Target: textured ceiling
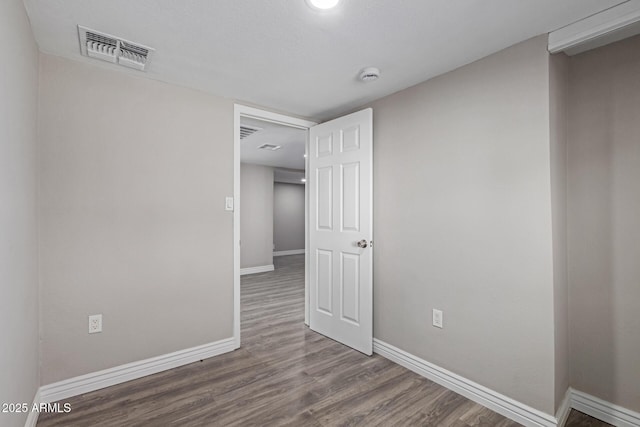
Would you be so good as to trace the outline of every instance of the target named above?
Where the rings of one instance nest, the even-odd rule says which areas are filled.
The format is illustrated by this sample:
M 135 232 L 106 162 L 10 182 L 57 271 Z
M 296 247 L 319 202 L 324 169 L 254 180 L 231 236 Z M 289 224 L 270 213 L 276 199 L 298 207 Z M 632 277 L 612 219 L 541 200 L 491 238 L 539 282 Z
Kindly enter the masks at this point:
M 274 123 L 243 117 L 240 124 L 254 128 L 259 128 L 260 130 L 241 140 L 241 162 L 277 167 L 300 170 L 305 170 L 305 161 L 304 156 L 307 131 Z M 257 148 L 264 144 L 278 145 L 282 147 L 275 151 L 260 149 Z
M 313 10 L 300 0 L 24 0 L 41 51 L 78 60 L 89 61 L 80 56 L 76 25 L 79 24 L 153 47 L 157 50 L 145 76 L 315 119 L 325 119 L 448 71 L 529 38 L 553 30 L 624 1 L 610 0 L 343 0 L 335 10 L 325 13 Z M 382 78 L 366 84 L 356 80 L 359 70 L 367 66 L 381 68 Z

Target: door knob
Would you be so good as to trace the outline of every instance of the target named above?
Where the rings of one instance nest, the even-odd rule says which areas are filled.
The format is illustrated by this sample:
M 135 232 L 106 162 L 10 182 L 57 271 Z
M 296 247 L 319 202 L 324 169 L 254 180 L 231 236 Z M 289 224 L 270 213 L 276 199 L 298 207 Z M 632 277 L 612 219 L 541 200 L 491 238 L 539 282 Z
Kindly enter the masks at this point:
M 357 246 L 361 248 L 367 248 L 368 246 L 367 240 L 363 239 L 357 242 Z

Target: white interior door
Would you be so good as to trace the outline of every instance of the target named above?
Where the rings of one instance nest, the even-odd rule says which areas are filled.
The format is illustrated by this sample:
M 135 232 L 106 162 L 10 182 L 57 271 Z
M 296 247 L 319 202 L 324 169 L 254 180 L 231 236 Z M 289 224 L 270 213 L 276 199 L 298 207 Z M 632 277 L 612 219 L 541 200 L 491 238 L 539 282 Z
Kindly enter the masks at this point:
M 367 109 L 310 128 L 309 161 L 309 185 L 310 317 L 310 328 L 366 354 L 372 355 L 373 305 L 372 262 L 372 109 Z

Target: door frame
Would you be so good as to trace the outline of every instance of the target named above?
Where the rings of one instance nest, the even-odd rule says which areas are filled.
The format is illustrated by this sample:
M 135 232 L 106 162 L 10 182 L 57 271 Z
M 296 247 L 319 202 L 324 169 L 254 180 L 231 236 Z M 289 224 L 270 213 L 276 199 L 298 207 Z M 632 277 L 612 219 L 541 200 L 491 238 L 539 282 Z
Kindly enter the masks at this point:
M 305 143 L 305 152 L 307 156 L 305 160 L 305 178 L 309 183 L 307 174 L 309 141 L 308 129 L 319 123 L 240 104 L 234 104 L 234 159 L 233 180 L 234 184 L 233 195 L 234 202 L 233 217 L 233 229 L 234 261 L 233 272 L 234 276 L 233 309 L 233 328 L 234 348 L 239 348 L 241 344 L 240 265 L 240 181 L 241 147 L 240 132 L 241 118 L 243 117 L 261 120 L 307 130 L 307 136 Z M 309 280 L 309 270 L 307 266 L 309 261 L 309 252 L 305 251 L 305 324 L 309 325 L 309 298 L 308 294 Z M 305 249 L 308 247 L 309 232 L 308 223 L 308 193 L 305 186 Z

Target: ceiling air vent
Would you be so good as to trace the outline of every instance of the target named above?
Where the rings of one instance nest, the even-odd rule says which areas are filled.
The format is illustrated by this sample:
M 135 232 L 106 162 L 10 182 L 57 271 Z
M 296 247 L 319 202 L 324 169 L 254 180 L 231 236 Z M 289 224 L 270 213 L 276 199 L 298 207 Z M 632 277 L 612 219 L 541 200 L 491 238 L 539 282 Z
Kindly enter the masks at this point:
M 241 125 L 240 128 L 240 135 L 241 139 L 244 139 L 261 130 L 261 128 L 254 127 L 250 127 L 245 125 Z
M 263 149 L 268 150 L 275 151 L 281 148 L 282 147 L 278 145 L 268 144 L 264 144 L 260 146 L 259 145 L 258 149 Z
M 110 35 L 86 28 L 87 27 L 78 26 L 81 53 L 86 56 L 138 70 L 145 71 L 152 53 L 154 49 Z

